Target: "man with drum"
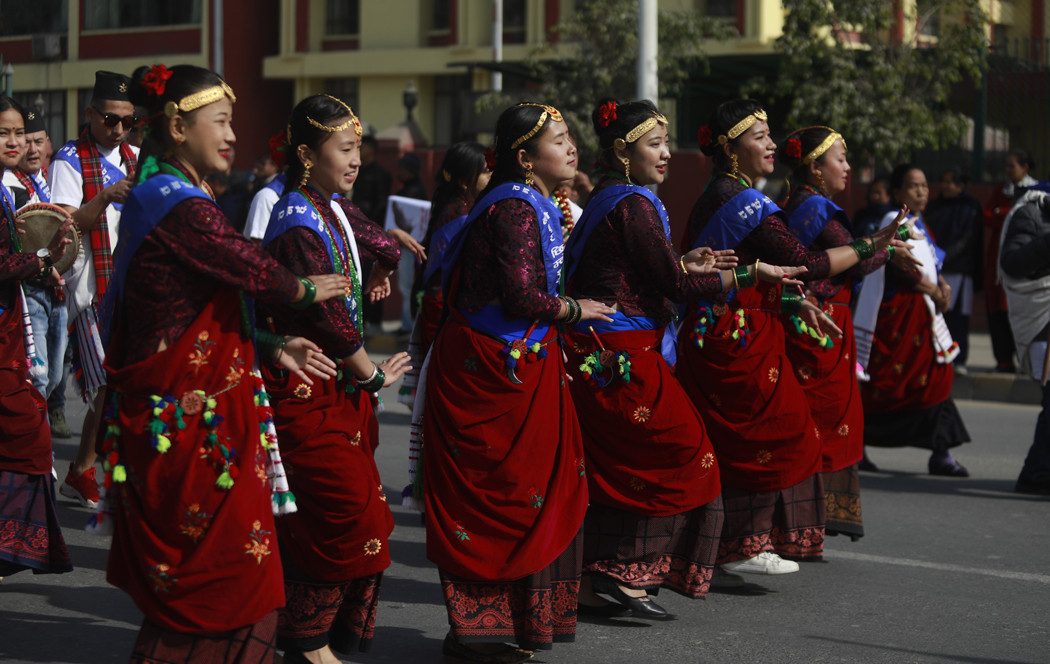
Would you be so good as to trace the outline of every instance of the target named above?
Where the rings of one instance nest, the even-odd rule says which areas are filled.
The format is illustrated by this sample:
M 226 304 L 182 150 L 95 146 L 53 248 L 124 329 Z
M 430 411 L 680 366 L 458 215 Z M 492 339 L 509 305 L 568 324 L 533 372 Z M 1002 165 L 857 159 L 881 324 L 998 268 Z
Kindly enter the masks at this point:
M 69 363 L 64 361 L 68 342 L 67 311 L 63 289 L 40 278 L 33 278 L 22 283 L 32 327 L 37 356 L 43 367 L 42 371 L 31 373 L 33 385 L 47 400 L 52 438 L 69 438 L 71 434 L 64 416 L 65 394 L 65 380 L 69 371 Z M 23 210 L 27 205 L 52 202 L 43 165 L 50 143 L 43 118 L 35 111 L 26 111 L 25 116 L 25 135 L 27 148 L 17 168 L 5 170 L 4 183 L 13 193 L 17 210 Z M 55 217 L 55 227 L 28 229 L 47 241 L 61 220 Z
M 95 507 L 99 498 L 95 476 L 95 435 L 103 407 L 105 376 L 102 366 L 104 355 L 98 331 L 96 309 L 104 294 L 113 270 L 112 252 L 116 244 L 121 207 L 133 185 L 138 150 L 124 142 L 137 119 L 128 92 L 131 80 L 124 75 L 106 71 L 97 71 L 91 102 L 84 111 L 89 125 L 78 139 L 69 142 L 57 151 L 50 169 L 50 185 L 53 202 L 70 212 L 81 235 L 81 254 L 66 275 L 69 319 L 73 321 L 72 338 L 78 385 L 91 407 L 84 423 L 78 454 L 59 490 L 64 496 L 77 499 L 84 506 Z

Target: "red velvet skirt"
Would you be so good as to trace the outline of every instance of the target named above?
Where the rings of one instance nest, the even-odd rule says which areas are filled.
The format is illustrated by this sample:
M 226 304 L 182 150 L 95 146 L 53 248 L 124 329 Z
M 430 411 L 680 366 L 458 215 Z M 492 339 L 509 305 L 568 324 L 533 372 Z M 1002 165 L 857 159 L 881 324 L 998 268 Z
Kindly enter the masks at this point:
M 14 297 L 15 305 L 0 314 L 0 470 L 36 475 L 50 474 L 52 465 L 50 430 L 47 423 L 45 401 L 28 380 L 28 369 L 24 339 L 21 297 Z
M 717 456 L 723 487 L 755 491 L 769 491 L 791 487 L 819 472 L 821 464 L 821 434 L 810 413 L 808 402 L 796 378 L 786 354 L 783 328 L 778 318 L 780 290 L 762 283 L 758 288 L 742 290 L 728 306 L 717 304 L 707 314 L 709 322 L 703 334 L 703 347 L 697 345 L 699 310 L 695 304 L 691 305 L 680 334 L 676 375 L 701 416 Z
M 428 557 L 446 572 L 461 578 L 512 582 L 544 569 L 563 553 L 579 532 L 588 502 L 583 447 L 575 411 L 564 376 L 565 368 L 558 345 L 556 329 L 551 327 L 543 341 L 550 350 L 542 360 L 529 354 L 515 372 L 522 385 L 511 383 L 504 364 L 503 342 L 471 328 L 460 313 L 453 310 L 436 338 L 429 365 L 422 438 Z
M 832 348 L 823 348 L 810 335 L 797 333 L 790 323 L 785 322 L 787 355 L 806 396 L 814 420 L 821 433 L 822 444 L 822 472 L 832 472 L 845 468 L 859 461 L 863 455 L 863 439 L 864 411 L 855 369 L 856 353 L 852 316 L 849 306 L 850 290 L 846 285 L 823 308 L 843 332 L 843 339 L 834 341 Z

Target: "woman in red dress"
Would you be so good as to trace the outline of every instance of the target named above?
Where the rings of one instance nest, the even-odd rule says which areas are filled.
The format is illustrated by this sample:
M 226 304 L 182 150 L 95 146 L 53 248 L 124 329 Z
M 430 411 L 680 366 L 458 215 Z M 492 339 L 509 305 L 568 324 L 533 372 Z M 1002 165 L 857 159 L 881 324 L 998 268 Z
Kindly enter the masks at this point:
M 761 263 L 732 270 L 736 262 L 728 250 L 717 255 L 702 247 L 681 258 L 672 248 L 667 212 L 660 200 L 644 187 L 663 183 L 670 158 L 666 118 L 648 100 L 626 103 L 604 100 L 592 115 L 604 171 L 566 246 L 566 293 L 614 304 L 613 320 L 580 322 L 567 331 L 572 392 L 584 438 L 590 502 L 584 528 L 584 581 L 580 599 L 580 613 L 619 616 L 627 606 L 637 618 L 666 619 L 672 617 L 647 594 L 664 587 L 690 598 L 705 597 L 711 581 L 723 522 L 721 487 L 715 454 L 698 412 L 671 372 L 675 361 L 672 321 L 677 317 L 677 303 L 713 296 L 736 287 L 753 286 L 757 277 L 779 283 L 786 272 Z M 602 605 L 589 589 L 615 598 L 619 604 Z M 785 274 L 796 274 L 804 270 L 796 267 Z
M 726 517 L 718 559 L 725 570 L 776 575 L 799 570 L 797 564 L 780 558 L 819 559 L 823 551 L 825 507 L 821 468 L 821 436 L 786 353 L 784 328 L 778 319 L 778 313 L 798 314 L 808 329 L 839 331 L 819 309 L 788 290 L 765 285 L 692 303 L 680 335 L 680 362 L 677 375 L 704 420 L 719 460 Z M 715 174 L 694 207 L 688 224 L 688 246 L 706 245 L 716 250 L 734 248 L 743 265 L 759 259 L 780 265 L 805 266 L 802 281 L 825 278 L 842 272 L 889 243 L 895 227 L 876 236 L 822 251 L 808 251 L 786 227 L 786 215 L 770 200 L 752 188 L 750 182 L 772 173 L 776 146 L 770 137 L 766 114 L 753 99 L 722 103 L 698 136 L 701 149 L 714 160 Z
M 198 67 L 157 65 L 133 83 L 133 99 L 148 110 L 149 133 L 140 158 L 140 179 L 124 206 L 114 276 L 102 304 L 107 378 L 111 398 L 101 438 L 109 506 L 113 509 L 114 532 L 107 574 L 108 581 L 129 593 L 145 617 L 132 658 L 132 662 L 263 661 L 273 658 L 278 608 L 285 603 L 273 520 L 282 487 L 274 439 L 266 434 L 270 418 L 260 376 L 253 369 L 256 353 L 245 294 L 259 300 L 296 303 L 303 308 L 343 293 L 346 277 L 329 275 L 301 279 L 275 262 L 233 227 L 213 201 L 202 178 L 224 170 L 235 138 L 231 127 L 234 93 L 216 73 Z M 304 339 L 258 337 L 260 356 L 296 373 L 305 382 L 334 372 L 334 365 Z
M 304 313 L 293 307 L 259 304 L 259 318 L 278 333 L 306 336 L 321 345 L 327 355 L 340 363 L 339 375 L 309 386 L 296 376 L 272 371 L 266 376 L 273 400 L 274 419 L 291 488 L 299 510 L 279 520 L 277 531 L 285 573 L 287 603 L 280 616 L 278 634 L 287 662 L 337 662 L 333 649 L 345 654 L 368 650 L 373 633 L 382 573 L 390 564 L 388 538 L 394 524 L 373 455 L 378 442 L 378 424 L 374 412 L 378 390 L 397 381 L 408 367 L 408 354 L 399 352 L 378 366 L 371 361 L 363 345 L 362 298 L 372 287 L 360 284 L 360 257 L 348 219 L 332 196 L 350 191 L 360 166 L 361 124 L 346 103 L 327 95 L 314 95 L 297 104 L 289 121 L 289 151 L 285 192 L 272 211 L 262 247 L 280 263 L 295 272 L 332 271 L 346 276 L 352 282 L 344 294 Z
M 61 280 L 49 265 L 64 254 L 68 240 L 63 239 L 73 222 L 70 218 L 60 227 L 47 248 L 38 254 L 22 253 L 15 218 L 14 195 L 0 183 L 0 310 L 0 389 L 0 469 L 0 578 L 27 569 L 40 573 L 61 573 L 73 570 L 58 521 L 52 466 L 50 429 L 47 424 L 45 401 L 30 382 L 26 340 L 32 340 L 31 331 L 26 335 L 28 317 L 23 320 L 24 300 L 20 281 L 46 275 L 56 284 Z M 6 169 L 15 169 L 26 149 L 22 107 L 9 97 L 0 94 L 0 177 Z
M 863 456 L 863 409 L 856 372 L 856 350 L 850 306 L 855 280 L 881 267 L 895 255 L 896 248 L 891 245 L 835 277 L 809 281 L 807 292 L 844 333 L 842 341 L 827 344 L 802 332 L 795 317 L 786 322 L 787 355 L 805 395 L 822 440 L 822 467 L 827 508 L 826 535 L 845 534 L 856 540 L 863 535 L 857 463 Z M 841 135 L 827 127 L 811 127 L 791 133 L 778 156 L 791 171 L 792 188 L 784 209 L 789 218 L 788 227 L 811 252 L 847 245 L 855 239 L 850 219 L 830 198 L 845 190 L 850 172 L 845 142 Z M 898 263 L 911 258 L 906 248 L 901 248 Z
M 428 557 L 438 566 L 451 628 L 442 648 L 446 656 L 474 661 L 521 662 L 531 657 L 531 650 L 550 648 L 553 641 L 573 641 L 576 629 L 576 604 L 581 566 L 579 535 L 587 503 L 586 473 L 581 437 L 565 374 L 556 321 L 607 320 L 614 310 L 600 303 L 557 296 L 563 252 L 559 209 L 546 198 L 552 187 L 573 175 L 577 155 L 559 111 L 549 106 L 527 103 L 504 110 L 496 125 L 496 162 L 491 182 L 450 247 L 443 276 L 448 315 L 430 351 L 425 395 L 423 468 Z
M 921 219 L 930 194 L 924 171 L 910 164 L 895 167 L 891 175 L 891 190 L 894 201 L 912 211 L 906 222 L 912 251 L 920 262 L 920 266 L 902 266 L 892 263 L 866 277 L 859 295 L 854 319 L 859 360 L 871 378 L 861 386 L 865 420 L 864 442 L 866 446 L 892 447 L 913 446 L 932 451 L 927 465 L 930 474 L 957 477 L 968 477 L 968 470 L 955 459 L 949 450 L 971 439 L 951 396 L 954 374 L 952 361 L 958 353 L 958 345 L 952 340 L 942 315 L 950 301 L 950 288 L 938 271 L 943 252 L 937 247 Z M 888 213 L 882 223 L 890 224 L 892 215 Z

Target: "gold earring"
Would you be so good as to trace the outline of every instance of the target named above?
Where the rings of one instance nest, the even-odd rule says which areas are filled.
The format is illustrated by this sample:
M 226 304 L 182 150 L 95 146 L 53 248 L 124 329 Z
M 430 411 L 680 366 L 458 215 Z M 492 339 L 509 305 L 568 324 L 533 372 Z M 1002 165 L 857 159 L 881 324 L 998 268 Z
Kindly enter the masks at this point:
M 309 179 L 310 174 L 310 170 L 313 164 L 307 160 L 304 164 L 304 172 L 299 183 L 298 187 L 301 188 L 305 186 Z
M 185 142 L 185 138 L 181 136 L 175 138 L 175 141 L 176 145 L 180 145 Z
M 734 177 L 739 177 L 739 164 L 737 155 L 734 153 L 730 153 L 730 158 L 731 164 L 730 175 Z
M 525 183 L 527 187 L 534 187 L 535 183 L 533 171 L 531 163 L 526 165 Z
M 816 174 L 819 189 L 822 193 L 826 191 L 826 184 L 824 180 L 820 171 L 817 171 Z
M 624 167 L 625 177 L 628 183 L 632 182 L 631 181 L 630 174 L 630 163 L 628 157 L 624 157 L 623 160 Z

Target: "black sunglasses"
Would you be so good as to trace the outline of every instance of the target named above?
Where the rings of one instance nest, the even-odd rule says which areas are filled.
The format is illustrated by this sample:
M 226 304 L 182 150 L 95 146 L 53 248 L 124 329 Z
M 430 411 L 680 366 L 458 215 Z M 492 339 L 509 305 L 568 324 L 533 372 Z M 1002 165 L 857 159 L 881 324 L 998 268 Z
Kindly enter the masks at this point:
M 125 130 L 130 130 L 140 118 L 135 114 L 121 116 L 111 113 L 104 113 L 100 110 L 93 107 L 95 111 L 101 115 L 103 124 L 109 128 L 115 127 L 118 123 L 122 125 Z

